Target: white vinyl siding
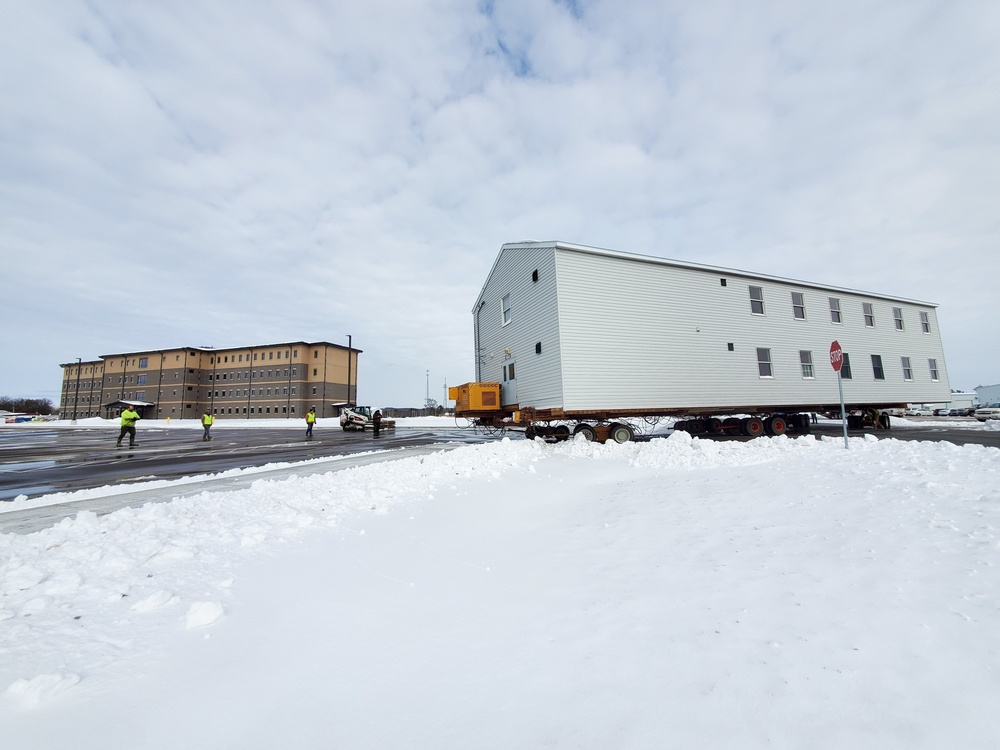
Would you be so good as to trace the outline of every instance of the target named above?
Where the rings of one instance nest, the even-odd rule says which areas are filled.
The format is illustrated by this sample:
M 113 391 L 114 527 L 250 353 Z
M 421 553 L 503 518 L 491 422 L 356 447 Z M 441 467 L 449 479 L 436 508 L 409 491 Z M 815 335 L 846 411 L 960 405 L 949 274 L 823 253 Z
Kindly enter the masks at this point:
M 850 403 L 904 402 L 927 403 L 949 400 L 940 336 L 865 327 L 862 316 L 850 316 L 838 326 L 823 314 L 800 321 L 789 314 L 752 315 L 748 309 L 748 286 L 761 287 L 765 302 L 792 299 L 792 292 L 802 294 L 805 308 L 822 309 L 833 295 L 851 309 L 860 309 L 864 300 L 872 303 L 875 316 L 888 318 L 901 301 L 800 282 L 755 277 L 748 274 L 559 243 L 517 243 L 504 246 L 476 304 L 486 303 L 479 318 L 479 346 L 476 352 L 477 381 L 500 381 L 506 348 L 517 362 L 517 393 L 519 406 L 579 410 L 719 408 L 774 404 L 788 406 L 825 403 L 837 394 L 836 374 L 831 367 L 813 367 L 813 378 L 802 377 L 801 351 L 826 352 L 835 338 L 847 352 L 866 359 L 875 351 L 896 364 L 903 355 L 941 362 L 940 382 L 932 382 L 925 370 L 906 383 L 894 365 L 888 383 L 876 382 L 871 368 L 862 368 L 852 381 L 849 360 L 845 356 L 845 396 Z M 496 311 L 507 293 L 515 306 L 510 324 L 504 327 Z M 772 377 L 760 377 L 757 348 L 770 349 Z M 902 301 L 909 311 L 926 310 L 934 327 L 934 308 Z M 532 282 L 533 270 L 539 269 L 539 281 Z
M 473 311 L 473 336 L 478 329 L 478 349 L 476 353 L 476 380 L 482 382 L 501 382 L 508 349 L 517 363 L 517 385 L 518 399 L 537 408 L 554 408 L 562 405 L 561 347 L 559 337 L 558 310 L 553 301 L 556 296 L 555 250 L 549 248 L 507 249 L 498 257 L 488 281 Z M 506 326 L 502 320 L 503 298 L 509 294 L 518 307 Z M 541 354 L 534 353 L 540 343 Z M 500 305 L 501 315 L 494 312 Z

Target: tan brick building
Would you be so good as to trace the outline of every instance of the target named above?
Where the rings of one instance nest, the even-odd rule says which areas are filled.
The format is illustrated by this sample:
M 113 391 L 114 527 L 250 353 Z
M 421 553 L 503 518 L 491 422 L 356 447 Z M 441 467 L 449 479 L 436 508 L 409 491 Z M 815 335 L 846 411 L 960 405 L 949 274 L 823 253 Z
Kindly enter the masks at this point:
M 358 350 L 328 342 L 297 342 L 224 349 L 197 347 L 142 351 L 103 355 L 98 360 L 64 363 L 60 413 L 62 419 L 117 416 L 124 401 L 135 403 L 144 419 L 199 418 L 206 409 L 221 419 L 302 418 L 310 407 L 316 407 L 318 417 L 333 417 L 338 413 L 334 404 L 356 401 Z

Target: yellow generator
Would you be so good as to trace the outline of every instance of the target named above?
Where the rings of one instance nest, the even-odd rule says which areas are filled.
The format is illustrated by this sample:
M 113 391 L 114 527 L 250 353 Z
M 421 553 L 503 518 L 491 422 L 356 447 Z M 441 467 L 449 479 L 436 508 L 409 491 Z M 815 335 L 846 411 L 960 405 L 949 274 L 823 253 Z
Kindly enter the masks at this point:
M 472 382 L 449 388 L 449 399 L 456 401 L 455 412 L 457 416 L 474 415 L 482 413 L 492 413 L 500 410 L 500 382 Z

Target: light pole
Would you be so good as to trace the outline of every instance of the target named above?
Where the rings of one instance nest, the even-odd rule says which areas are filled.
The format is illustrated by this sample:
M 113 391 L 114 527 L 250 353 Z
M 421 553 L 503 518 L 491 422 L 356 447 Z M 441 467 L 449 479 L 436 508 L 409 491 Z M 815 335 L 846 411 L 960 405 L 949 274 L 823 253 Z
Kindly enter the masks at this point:
M 348 334 L 348 361 L 347 384 L 347 392 L 346 401 L 350 406 L 353 402 L 351 396 L 352 359 L 352 336 Z
M 77 406 L 78 402 L 80 378 L 82 358 L 77 357 L 77 363 L 76 390 L 74 400 L 74 405 L 73 418 L 70 424 L 77 425 Z

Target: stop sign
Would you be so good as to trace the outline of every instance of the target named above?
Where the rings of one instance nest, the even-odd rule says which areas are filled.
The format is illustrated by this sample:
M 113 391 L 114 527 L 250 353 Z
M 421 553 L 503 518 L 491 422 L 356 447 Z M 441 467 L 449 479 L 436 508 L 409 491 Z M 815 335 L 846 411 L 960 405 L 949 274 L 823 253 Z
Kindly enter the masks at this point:
M 843 352 L 839 343 L 836 340 L 832 342 L 830 349 L 830 359 L 832 367 L 836 372 L 840 372 L 843 362 Z

